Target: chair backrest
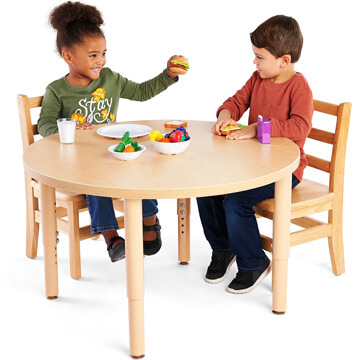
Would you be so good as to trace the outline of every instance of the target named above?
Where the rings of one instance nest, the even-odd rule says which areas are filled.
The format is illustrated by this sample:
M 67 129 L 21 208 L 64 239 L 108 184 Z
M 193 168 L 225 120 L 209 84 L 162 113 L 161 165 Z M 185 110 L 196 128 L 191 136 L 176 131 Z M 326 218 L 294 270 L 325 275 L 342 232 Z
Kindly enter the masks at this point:
M 313 102 L 315 111 L 314 116 L 315 118 L 317 112 L 326 114 L 336 119 L 335 132 L 330 132 L 323 130 L 312 128 L 308 138 L 332 145 L 331 157 L 330 161 L 314 156 L 307 154 L 308 165 L 319 170 L 329 173 L 329 190 L 332 192 L 338 193 L 342 196 L 344 180 L 345 157 L 351 109 L 351 103 L 348 102 L 337 105 L 325 102 L 314 100 Z M 305 152 L 307 152 L 307 148 L 305 146 Z M 326 117 L 327 122 L 329 117 Z
M 34 143 L 34 136 L 38 134 L 37 128 L 37 124 L 32 124 L 32 121 L 30 109 L 41 107 L 43 98 L 43 96 L 29 98 L 25 95 L 17 95 L 19 115 L 21 129 L 23 149 L 24 152 L 27 147 Z

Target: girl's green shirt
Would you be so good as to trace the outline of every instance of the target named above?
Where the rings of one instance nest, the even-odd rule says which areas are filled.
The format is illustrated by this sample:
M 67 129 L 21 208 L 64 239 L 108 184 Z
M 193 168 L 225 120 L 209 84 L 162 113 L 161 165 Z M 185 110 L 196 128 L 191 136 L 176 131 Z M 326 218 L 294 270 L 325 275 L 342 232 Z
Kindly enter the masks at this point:
M 44 137 L 58 132 L 56 120 L 60 118 L 68 118 L 72 117 L 81 122 L 86 121 L 95 125 L 98 124 L 116 122 L 116 116 L 120 98 L 123 98 L 138 101 L 145 101 L 155 96 L 166 89 L 171 85 L 178 81 L 178 77 L 172 79 L 168 77 L 165 70 L 153 79 L 140 83 L 134 82 L 107 68 L 103 68 L 98 79 L 94 80 L 87 87 L 76 87 L 69 84 L 65 76 L 53 82 L 47 86 L 42 105 L 40 116 L 37 124 L 39 133 Z

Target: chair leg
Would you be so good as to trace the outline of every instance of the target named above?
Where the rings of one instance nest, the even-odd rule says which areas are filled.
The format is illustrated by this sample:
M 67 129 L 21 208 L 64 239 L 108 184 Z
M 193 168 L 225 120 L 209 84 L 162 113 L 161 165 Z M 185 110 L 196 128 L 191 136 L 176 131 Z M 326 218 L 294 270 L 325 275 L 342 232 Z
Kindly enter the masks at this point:
M 72 278 L 77 279 L 81 277 L 81 267 L 80 246 L 79 223 L 79 212 L 77 204 L 73 202 L 69 202 L 67 206 L 68 218 L 68 225 L 69 247 L 70 269 L 70 274 Z
M 331 223 L 333 227 L 332 236 L 328 238 L 329 249 L 331 260 L 332 270 L 335 275 L 339 275 L 345 272 L 344 255 L 343 239 L 342 218 L 342 210 L 329 210 L 329 223 Z
M 31 178 L 25 173 L 25 179 L 26 201 L 26 257 L 33 258 L 37 257 L 38 240 L 39 232 L 39 223 L 36 222 L 35 217 L 35 210 L 39 210 L 39 204 L 38 199 L 34 196 L 33 191 L 31 184 Z

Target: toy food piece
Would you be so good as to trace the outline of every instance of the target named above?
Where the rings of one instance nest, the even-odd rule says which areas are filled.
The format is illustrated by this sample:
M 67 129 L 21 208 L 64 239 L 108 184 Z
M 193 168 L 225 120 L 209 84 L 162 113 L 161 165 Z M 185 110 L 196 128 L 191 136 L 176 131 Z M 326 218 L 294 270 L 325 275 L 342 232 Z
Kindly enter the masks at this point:
M 135 152 L 135 150 L 133 146 L 131 145 L 127 145 L 123 151 L 124 153 L 127 152 Z
M 151 141 L 152 142 L 156 141 L 157 142 L 164 142 L 173 143 L 185 141 L 189 140 L 190 138 L 186 130 L 183 126 L 181 126 L 168 133 L 163 136 L 158 130 L 153 130 L 149 133 L 149 137 Z
M 119 144 L 114 150 L 116 152 L 132 152 L 137 151 L 141 149 L 137 142 L 135 140 L 135 143 L 131 137 L 130 138 L 129 132 L 125 132 L 125 133 L 121 140 Z M 128 148 L 131 147 L 132 149 Z
M 159 140 L 159 142 L 170 143 L 171 143 L 170 139 L 165 137 L 163 137 L 163 138 Z
M 163 138 L 163 136 L 160 131 L 156 130 L 151 130 L 149 134 L 149 137 L 151 142 L 156 141 L 158 141 Z
M 170 141 L 173 142 L 180 142 L 185 140 L 185 137 L 183 132 L 179 130 L 175 130 L 177 131 L 172 132 L 169 136 Z
M 187 126 L 187 122 L 178 120 L 174 120 L 166 122 L 165 121 L 164 127 L 167 128 L 175 128 L 175 129 L 179 127 L 180 126 L 186 127 Z
M 182 74 L 186 74 L 189 68 L 189 64 L 188 59 L 182 56 L 176 56 L 178 57 L 174 57 L 171 61 L 171 64 L 170 71 L 175 73 Z
M 169 133 L 165 135 L 165 138 L 169 138 L 170 140 L 170 142 L 177 142 L 186 141 L 190 138 L 186 130 L 183 126 L 181 126 L 177 128 Z
M 231 131 L 238 130 L 244 127 L 245 127 L 245 125 L 239 124 L 236 124 L 232 125 L 228 125 L 224 128 L 220 130 L 221 134 L 222 135 L 226 135 L 230 133 Z

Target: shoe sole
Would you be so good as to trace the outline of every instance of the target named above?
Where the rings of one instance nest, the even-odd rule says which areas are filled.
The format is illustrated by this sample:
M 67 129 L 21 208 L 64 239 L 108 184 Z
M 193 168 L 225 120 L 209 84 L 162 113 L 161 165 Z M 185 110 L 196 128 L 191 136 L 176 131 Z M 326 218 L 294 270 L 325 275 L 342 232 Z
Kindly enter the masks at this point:
M 219 283 L 224 280 L 228 273 L 233 263 L 235 262 L 236 257 L 235 254 L 233 258 L 230 262 L 227 268 L 225 273 L 221 278 L 213 279 L 209 279 L 205 277 L 205 280 L 206 282 L 211 284 L 215 284 Z
M 113 263 L 121 260 L 125 258 L 126 257 L 125 254 L 116 259 L 111 259 L 111 263 L 112 261 Z
M 230 293 L 235 294 L 241 294 L 249 292 L 255 288 L 271 271 L 272 264 L 271 260 L 269 265 L 257 280 L 251 287 L 244 289 L 239 290 L 235 290 L 229 287 L 228 286 L 226 290 Z

